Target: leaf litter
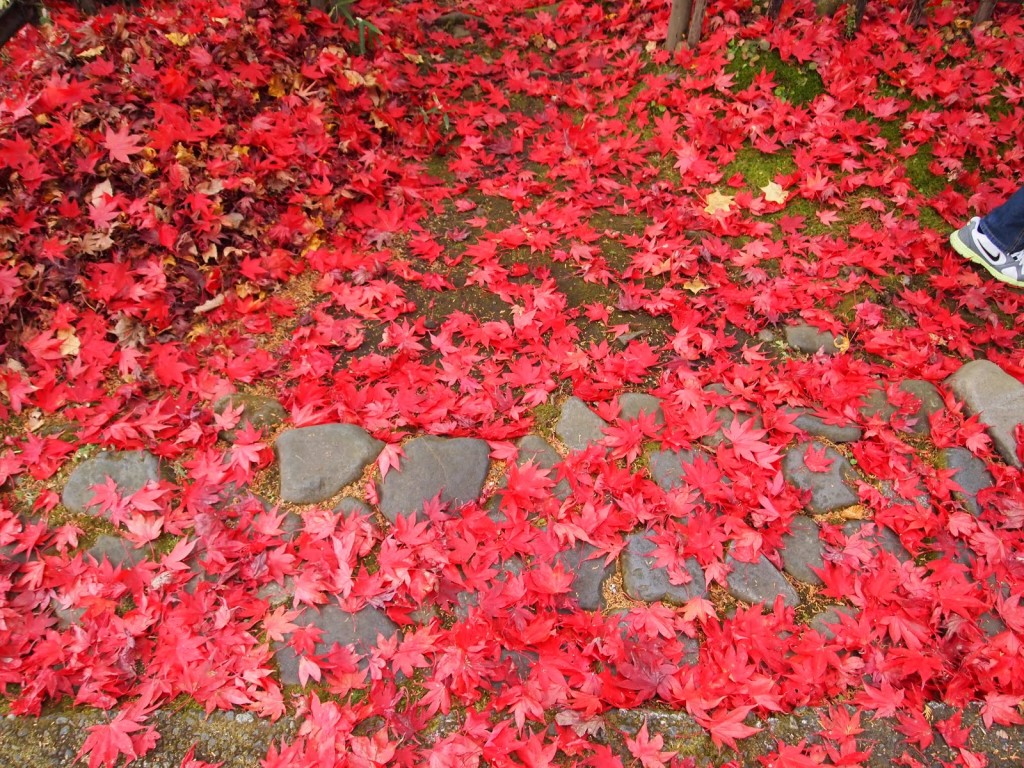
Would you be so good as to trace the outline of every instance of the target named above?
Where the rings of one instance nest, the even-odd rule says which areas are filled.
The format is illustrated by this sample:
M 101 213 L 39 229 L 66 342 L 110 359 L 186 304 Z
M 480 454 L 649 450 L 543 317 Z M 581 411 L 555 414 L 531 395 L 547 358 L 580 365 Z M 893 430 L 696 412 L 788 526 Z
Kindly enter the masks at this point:
M 716 5 L 699 50 L 660 51 L 668 3 L 481 3 L 458 18 L 433 2 L 352 4 L 379 35 L 287 1 L 202 0 L 174 6 L 143 2 L 85 18 L 62 5 L 49 29 L 27 31 L 10 43 L 0 98 L 0 162 L 7 182 L 0 213 L 0 311 L 4 311 L 0 413 L 6 422 L 0 459 L 0 680 L 12 714 L 30 715 L 61 699 L 117 713 L 90 729 L 80 757 L 92 768 L 142 756 L 160 743 L 148 715 L 179 695 L 204 707 L 300 718 L 297 737 L 271 748 L 262 765 L 618 765 L 594 740 L 606 711 L 658 704 L 691 714 L 717 745 L 733 746 L 754 732 L 749 717 L 844 702 L 900 716 L 907 734 L 925 741 L 921 713 L 934 703 L 982 705 L 985 724 L 1016 724 L 1022 689 L 1019 472 L 996 461 L 975 420 L 949 409 L 940 439 L 985 458 L 996 483 L 980 516 L 965 520 L 947 473 L 882 427 L 851 449 L 863 474 L 895 483 L 923 480 L 933 501 L 922 513 L 882 508 L 870 492 L 861 499 L 912 551 L 910 564 L 845 541 L 834 524 L 822 526 L 833 553 L 813 598 L 856 608 L 829 639 L 803 624 L 790 607 L 751 607 L 724 598 L 680 607 L 611 600 L 624 614 L 579 611 L 551 557 L 565 546 L 557 531 L 582 530 L 601 553 L 617 553 L 624 535 L 643 527 L 702 565 L 719 597 L 730 546 L 775 557 L 801 499 L 780 480 L 779 457 L 795 435 L 780 415 L 785 404 L 854 408 L 870 379 L 941 381 L 967 359 L 986 357 L 1021 378 L 1020 294 L 985 278 L 945 247 L 947 229 L 1003 201 L 1024 165 L 1020 9 L 1001 10 L 995 25 L 964 31 L 960 3 L 934 7 L 925 27 L 908 29 L 903 9 L 879 3 L 851 41 L 839 19 L 813 19 L 810 3 L 793 3 L 774 26 L 739 1 Z M 503 455 L 570 392 L 601 409 L 626 390 L 658 395 L 669 417 L 656 436 L 665 447 L 687 448 L 711 433 L 703 386 L 724 383 L 729 404 L 754 403 L 769 426 L 755 431 L 738 424 L 687 480 L 705 499 L 690 504 L 596 450 L 562 459 L 577 480 L 565 505 L 523 479 L 502 495 L 500 524 L 475 505 L 414 528 L 308 510 L 305 531 L 286 540 L 274 509 L 230 500 L 245 485 L 272 493 L 268 434 L 237 450 L 220 440 L 212 403 L 235 390 L 276 396 L 295 427 L 335 421 L 357 424 L 392 446 L 415 434 L 482 437 Z M 113 517 L 103 525 L 136 536 L 145 557 L 137 565 L 94 563 L 75 542 L 57 495 L 78 450 L 151 450 L 176 469 L 146 496 L 143 518 Z M 259 589 L 296 577 L 295 610 L 327 598 L 316 579 L 348 574 L 336 598 L 353 611 L 372 604 L 403 620 L 402 637 L 373 651 L 365 667 L 345 648 L 310 662 L 320 680 L 290 691 L 277 680 L 270 640 L 313 647 Z M 837 357 L 774 355 L 755 340 L 802 320 L 842 338 Z M 765 762 L 843 760 L 856 752 L 856 728 L 831 729 L 822 745 L 785 746 Z M 644 728 L 627 742 L 628 754 L 645 765 L 690 764 Z M 423 740 L 433 717 L 458 714 L 460 731 Z M 965 760 L 976 758 L 951 723 L 942 734 Z M 491 567 L 513 557 L 529 566 L 524 579 Z M 77 624 L 57 621 L 55 603 L 84 609 Z M 346 491 L 373 501 L 372 470 Z M 402 618 L 426 603 L 439 611 L 421 626 Z M 726 171 L 740 157 L 770 170 L 756 175 Z M 455 611 L 458 587 L 477 593 L 477 604 Z M 700 639 L 699 659 L 689 664 L 681 637 Z M 502 653 L 535 659 L 522 677 Z M 26 428 L 50 421 L 70 425 L 60 432 Z M 986 615 L 1003 622 L 995 635 L 981 629 Z M 844 296 L 861 291 L 871 298 L 845 308 Z M 608 440 L 640 439 L 615 426 Z

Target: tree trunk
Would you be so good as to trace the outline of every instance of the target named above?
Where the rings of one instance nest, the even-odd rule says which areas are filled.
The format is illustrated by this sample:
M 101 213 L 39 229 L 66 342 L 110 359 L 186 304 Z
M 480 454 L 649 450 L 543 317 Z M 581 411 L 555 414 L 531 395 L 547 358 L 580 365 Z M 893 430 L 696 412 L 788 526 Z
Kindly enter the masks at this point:
M 665 40 L 665 47 L 669 52 L 674 52 L 687 31 L 690 17 L 692 0 L 672 0 L 671 12 Z
M 923 23 L 924 11 L 926 0 L 913 0 L 910 13 L 908 19 L 909 24 L 915 27 L 919 26 Z
M 693 9 L 688 31 L 687 42 L 690 48 L 695 48 L 698 44 L 701 38 L 703 19 L 708 0 L 693 0 Z
M 866 10 L 867 0 L 855 0 L 855 12 L 854 31 L 858 33 L 861 27 Z
M 35 24 L 39 18 L 39 6 L 32 0 L 15 0 L 0 16 L 0 47 L 16 35 L 21 28 L 27 24 Z
M 995 4 L 995 0 L 981 0 L 977 11 L 974 17 L 973 21 L 975 25 L 988 21 L 991 19 Z
M 782 0 L 770 0 L 767 11 L 768 16 L 773 20 L 778 19 L 782 5 Z

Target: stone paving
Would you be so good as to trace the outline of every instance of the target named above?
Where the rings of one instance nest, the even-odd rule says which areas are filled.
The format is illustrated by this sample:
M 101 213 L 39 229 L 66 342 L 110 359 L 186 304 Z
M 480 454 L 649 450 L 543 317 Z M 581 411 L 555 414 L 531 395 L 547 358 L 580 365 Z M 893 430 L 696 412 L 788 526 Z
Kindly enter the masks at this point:
M 861 423 L 845 422 L 813 408 L 794 409 L 795 424 L 804 433 L 782 457 L 784 479 L 805 496 L 804 513 L 793 519 L 780 551 L 780 568 L 763 555 L 750 563 L 728 554 L 728 592 L 739 602 L 772 604 L 779 596 L 787 606 L 800 604 L 800 586 L 819 586 L 824 550 L 818 518 L 858 507 L 858 484 L 866 480 L 840 449 L 861 437 L 865 420 L 892 418 L 896 412 L 880 386 L 864 398 Z M 450 510 L 479 499 L 492 466 L 486 441 L 424 435 L 405 441 L 400 468 L 392 468 L 380 484 L 379 512 L 393 524 L 398 516 L 422 516 L 424 504 L 438 497 Z M 274 445 L 278 462 L 280 499 L 293 505 L 315 505 L 330 499 L 358 479 L 372 466 L 385 445 L 352 424 L 325 424 L 281 430 Z M 706 576 L 694 558 L 683 563 L 685 583 L 674 583 L 667 569 L 656 564 L 647 530 L 629 532 L 617 563 L 606 565 L 585 542 L 560 553 L 556 558 L 573 576 L 572 594 L 583 610 L 605 609 L 608 580 L 620 572 L 624 591 L 631 600 L 682 605 L 692 598 L 707 595 Z M 977 414 L 1002 459 L 1019 467 L 1015 427 L 1024 420 L 1024 386 L 989 361 L 969 362 L 943 384 L 970 414 Z M 561 403 L 554 433 L 558 447 L 541 434 L 526 435 L 518 443 L 520 464 L 531 460 L 550 474 L 557 499 L 567 499 L 571 486 L 556 471 L 566 454 L 601 447 L 607 422 L 580 398 L 570 397 Z M 90 511 L 91 486 L 113 480 L 123 494 L 134 491 L 167 470 L 155 456 L 143 451 L 101 453 L 74 466 L 63 490 L 62 504 L 73 512 Z M 297 623 L 319 627 L 323 633 L 317 652 L 325 652 L 336 642 L 363 651 L 400 630 L 383 611 L 371 607 L 352 614 L 334 604 L 306 611 Z M 684 482 L 686 465 L 715 459 L 709 448 L 726 439 L 721 429 L 690 450 L 671 451 L 652 446 L 646 456 L 646 471 L 664 489 L 679 488 Z M 986 464 L 964 448 L 947 448 L 937 453 L 961 488 L 958 495 L 967 511 L 979 513 L 979 494 L 994 482 Z M 919 436 L 929 436 L 929 417 L 944 408 L 941 390 L 925 381 L 904 381 L 898 387 L 920 405 L 914 413 L 894 426 Z M 271 430 L 283 424 L 285 412 L 276 401 L 250 396 L 234 396 L 217 404 L 218 409 L 241 408 L 241 424 L 223 436 L 230 441 L 244 424 Z M 860 535 L 904 561 L 911 557 L 895 532 L 869 519 L 851 519 L 841 527 L 846 536 Z M 90 544 L 88 555 L 129 567 L 145 556 L 125 541 L 106 534 Z M 807 354 L 837 354 L 833 337 L 803 326 L 788 329 L 787 338 L 793 348 Z M 659 400 L 648 394 L 623 394 L 619 403 L 623 419 L 644 415 L 663 421 Z M 293 650 L 278 642 L 275 653 L 282 683 L 298 683 L 300 661 Z M 823 633 L 853 608 L 833 604 L 808 620 Z M 761 422 L 761 414 L 753 409 L 717 414 L 722 425 L 733 420 Z M 291 602 L 291 582 L 265 597 L 273 602 Z M 369 510 L 361 499 L 345 497 L 342 511 Z M 62 623 L 78 622 L 81 611 L 65 608 L 58 611 Z M 914 504 L 890 490 L 892 503 Z M 928 503 L 927 492 L 915 501 Z M 292 534 L 299 523 L 290 520 Z M 465 605 L 476 598 L 466 594 Z

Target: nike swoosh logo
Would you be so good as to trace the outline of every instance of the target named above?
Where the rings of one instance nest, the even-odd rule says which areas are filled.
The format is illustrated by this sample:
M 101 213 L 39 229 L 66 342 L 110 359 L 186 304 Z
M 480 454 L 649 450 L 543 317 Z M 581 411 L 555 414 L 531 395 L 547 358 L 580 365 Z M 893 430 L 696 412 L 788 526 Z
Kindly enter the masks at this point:
M 997 251 L 993 253 L 979 238 L 974 238 L 974 242 L 983 256 L 994 266 L 999 266 L 1002 260 L 1002 255 Z

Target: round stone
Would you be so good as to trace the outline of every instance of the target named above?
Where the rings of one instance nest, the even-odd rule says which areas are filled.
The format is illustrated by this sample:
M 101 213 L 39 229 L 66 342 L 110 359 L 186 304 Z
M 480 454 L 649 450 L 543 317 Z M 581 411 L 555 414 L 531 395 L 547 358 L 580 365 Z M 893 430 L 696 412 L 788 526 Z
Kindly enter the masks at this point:
M 343 424 L 327 424 L 288 430 L 282 433 L 274 443 L 280 465 L 280 498 L 287 502 L 301 504 L 317 503 L 333 496 L 345 486 L 358 479 L 366 467 L 380 454 L 383 444 L 355 425 Z
M 851 506 L 859 502 L 859 498 L 847 483 L 853 483 L 856 477 L 852 467 L 846 459 L 834 449 L 822 443 L 813 442 L 799 445 L 787 452 L 782 463 L 783 473 L 788 482 L 802 490 L 810 491 L 810 499 L 806 507 L 812 514 L 821 514 Z M 813 471 L 805 465 L 806 451 L 813 445 L 816 450 L 823 448 L 827 459 L 832 461 L 829 471 L 821 472 Z
M 403 446 L 404 454 L 399 467 L 390 469 L 382 483 L 380 510 L 393 523 L 398 516 L 421 515 L 425 503 L 440 494 L 441 502 L 452 507 L 462 506 L 479 499 L 489 468 L 489 447 L 485 441 L 469 438 L 449 438 L 434 436 L 424 436 L 411 440 Z
M 805 583 L 818 586 L 823 583 L 815 571 L 824 567 L 822 545 L 819 528 L 816 522 L 804 515 L 797 515 L 790 524 L 790 532 L 783 536 L 783 548 L 781 552 L 784 570 L 793 577 Z
M 736 598 L 751 603 L 773 604 L 777 596 L 782 595 L 786 605 L 794 606 L 800 603 L 798 594 L 771 562 L 762 554 L 755 563 L 742 562 L 729 555 L 725 561 L 730 570 L 727 579 L 728 591 Z
M 570 397 L 563 404 L 560 417 L 554 431 L 570 450 L 581 451 L 603 439 L 604 435 L 603 430 L 609 425 L 592 411 L 578 397 Z
M 84 461 L 75 468 L 69 477 L 62 494 L 62 503 L 69 510 L 76 513 L 83 513 L 94 509 L 91 503 L 94 495 L 93 486 L 104 484 L 108 478 L 114 481 L 121 496 L 127 496 L 139 490 L 148 482 L 160 480 L 160 464 L 158 459 L 147 451 L 136 450 L 134 451 L 107 451 Z
M 681 606 L 695 597 L 703 596 L 707 593 L 705 575 L 698 562 L 693 558 L 688 558 L 682 563 L 692 579 L 687 584 L 679 585 L 671 583 L 668 568 L 655 566 L 655 559 L 649 556 L 656 546 L 649 538 L 646 531 L 630 534 L 627 540 L 627 545 L 621 556 L 624 589 L 631 598 L 647 602 L 662 601 Z

